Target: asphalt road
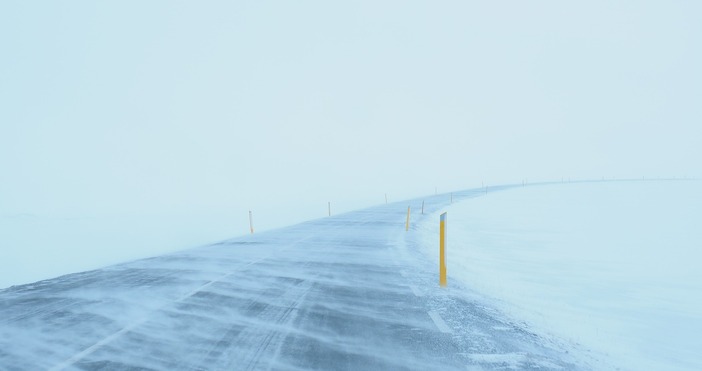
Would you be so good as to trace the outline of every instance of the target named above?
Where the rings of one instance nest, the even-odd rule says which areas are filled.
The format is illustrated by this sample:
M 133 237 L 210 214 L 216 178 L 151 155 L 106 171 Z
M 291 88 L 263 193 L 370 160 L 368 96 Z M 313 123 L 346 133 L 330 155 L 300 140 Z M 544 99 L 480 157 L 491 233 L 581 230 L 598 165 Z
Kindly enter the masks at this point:
M 464 292 L 468 290 L 449 279 L 449 289 L 438 288 L 437 268 L 421 252 L 413 229 L 404 232 L 406 206 L 412 203 L 413 223 L 426 216 L 419 215 L 422 200 L 412 200 L 325 218 L 269 232 L 245 236 L 204 247 L 0 290 L 0 370 L 80 370 L 204 370 L 215 369 L 238 370 L 404 370 L 579 369 L 569 355 L 549 340 L 537 336 Z M 426 214 L 437 211 L 450 202 L 448 194 L 426 198 Z M 482 195 L 481 190 L 453 194 L 453 201 Z

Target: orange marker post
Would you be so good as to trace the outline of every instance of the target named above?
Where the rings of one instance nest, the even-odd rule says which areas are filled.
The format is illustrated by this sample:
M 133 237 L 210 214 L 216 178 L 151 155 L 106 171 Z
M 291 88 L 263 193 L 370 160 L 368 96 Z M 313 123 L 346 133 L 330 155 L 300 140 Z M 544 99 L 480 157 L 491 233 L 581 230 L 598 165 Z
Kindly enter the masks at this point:
M 440 248 L 439 275 L 440 287 L 447 287 L 446 266 L 446 233 L 447 213 L 445 212 L 440 215 Z

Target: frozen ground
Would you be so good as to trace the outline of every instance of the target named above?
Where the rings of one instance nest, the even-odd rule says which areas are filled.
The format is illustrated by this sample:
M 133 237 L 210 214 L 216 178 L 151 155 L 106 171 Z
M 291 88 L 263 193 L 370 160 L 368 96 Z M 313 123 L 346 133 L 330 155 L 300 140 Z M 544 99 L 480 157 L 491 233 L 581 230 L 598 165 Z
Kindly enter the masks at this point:
M 553 336 L 591 350 L 592 358 L 603 362 L 594 364 L 597 369 L 612 365 L 627 370 L 702 370 L 702 270 L 699 265 L 702 258 L 702 184 L 698 181 L 647 181 L 643 182 L 599 182 L 526 186 L 489 194 L 448 207 L 448 267 L 449 285 L 460 283 L 474 290 L 511 318 L 522 319 L 528 328 L 545 337 Z M 423 232 L 425 252 L 437 262 L 436 250 L 438 214 L 418 226 Z
M 395 370 L 588 369 L 593 367 L 549 337 L 540 337 L 497 311 L 455 281 L 448 289 L 439 289 L 435 264 L 422 252 L 422 234 L 413 226 L 408 233 L 403 230 L 407 203 L 395 203 L 313 221 L 282 229 L 228 240 L 221 243 L 0 290 L 0 370 L 79 369 L 140 369 L 163 370 L 192 369 L 302 369 Z M 426 199 L 426 213 L 438 211 L 450 203 L 447 194 Z M 422 222 L 421 200 L 413 200 L 413 223 Z M 478 190 L 454 196 L 455 200 L 481 195 Z

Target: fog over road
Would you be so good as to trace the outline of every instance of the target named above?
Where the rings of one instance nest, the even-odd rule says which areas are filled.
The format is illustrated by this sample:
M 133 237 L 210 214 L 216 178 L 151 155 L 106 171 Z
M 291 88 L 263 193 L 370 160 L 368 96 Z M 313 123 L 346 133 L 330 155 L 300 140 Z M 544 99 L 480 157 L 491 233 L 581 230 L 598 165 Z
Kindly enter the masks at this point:
M 554 341 L 537 336 L 494 310 L 449 277 L 449 288 L 439 289 L 437 269 L 421 251 L 416 229 L 403 230 L 408 203 L 412 207 L 412 224 L 451 203 L 449 194 L 425 197 L 425 215 L 420 214 L 422 199 L 395 203 L 316 220 L 273 231 L 236 238 L 212 245 L 11 288 L 0 291 L 0 370 L 79 369 L 141 369 L 164 370 L 187 369 L 394 369 L 577 369 L 582 367 Z M 453 202 L 485 194 L 480 190 L 453 193 Z

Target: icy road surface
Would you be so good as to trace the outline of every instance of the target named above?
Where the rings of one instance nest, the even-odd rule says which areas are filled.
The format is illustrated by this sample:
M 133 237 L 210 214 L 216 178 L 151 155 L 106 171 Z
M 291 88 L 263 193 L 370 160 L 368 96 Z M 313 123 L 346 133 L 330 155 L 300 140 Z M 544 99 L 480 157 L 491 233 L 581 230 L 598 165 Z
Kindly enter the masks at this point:
M 423 254 L 414 228 L 404 232 L 407 203 L 395 203 L 304 223 L 283 229 L 234 239 L 214 245 L 0 290 L 0 370 L 116 369 L 149 369 L 158 370 L 203 369 L 257 370 L 262 369 L 444 370 L 539 369 L 577 369 L 589 367 L 570 353 L 566 353 L 557 341 L 539 337 L 477 300 L 466 296 L 466 289 L 451 281 L 448 289 L 439 289 L 436 266 Z M 425 214 L 435 212 L 450 203 L 448 194 L 426 198 Z M 421 200 L 414 200 L 412 222 L 420 221 Z M 481 191 L 453 194 L 454 201 L 480 195 Z

